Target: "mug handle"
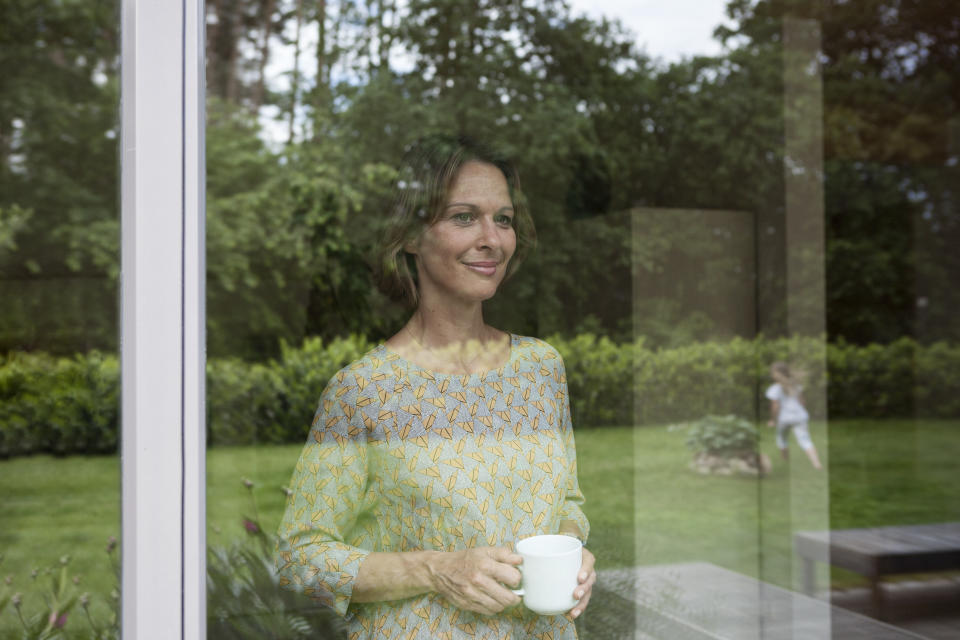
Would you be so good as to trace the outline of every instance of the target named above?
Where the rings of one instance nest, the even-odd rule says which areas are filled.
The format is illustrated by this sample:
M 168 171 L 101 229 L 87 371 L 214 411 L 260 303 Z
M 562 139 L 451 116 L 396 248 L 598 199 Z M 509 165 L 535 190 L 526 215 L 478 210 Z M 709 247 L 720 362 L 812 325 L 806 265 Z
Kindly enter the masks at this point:
M 513 593 L 519 596 L 524 597 L 525 593 L 524 589 L 522 587 L 518 589 L 510 589 Z M 522 568 L 522 564 L 517 566 L 516 565 L 517 570 L 521 572 L 521 576 L 523 572 Z

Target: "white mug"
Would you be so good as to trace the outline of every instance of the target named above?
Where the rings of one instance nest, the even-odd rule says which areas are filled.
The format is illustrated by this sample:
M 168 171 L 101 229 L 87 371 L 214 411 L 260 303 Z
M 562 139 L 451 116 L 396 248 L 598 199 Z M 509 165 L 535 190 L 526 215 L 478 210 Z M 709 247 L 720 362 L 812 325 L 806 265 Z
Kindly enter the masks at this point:
M 574 607 L 578 602 L 573 593 L 579 584 L 577 579 L 582 563 L 582 543 L 574 537 L 563 535 L 537 535 L 519 541 L 516 545 L 516 552 L 524 559 L 520 568 L 522 575 L 521 588 L 512 591 L 522 597 L 525 607 L 541 615 L 556 615 L 565 613 Z

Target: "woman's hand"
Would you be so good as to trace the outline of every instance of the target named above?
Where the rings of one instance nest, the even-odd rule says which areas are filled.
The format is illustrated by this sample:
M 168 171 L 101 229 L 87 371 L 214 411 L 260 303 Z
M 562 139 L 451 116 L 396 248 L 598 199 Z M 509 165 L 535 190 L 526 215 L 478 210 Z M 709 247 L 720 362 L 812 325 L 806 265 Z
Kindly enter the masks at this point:
M 431 556 L 427 564 L 434 589 L 459 608 L 487 615 L 493 615 L 520 602 L 520 598 L 504 585 L 519 586 L 522 576 L 516 565 L 522 564 L 522 557 L 505 547 L 483 547 L 454 552 L 442 552 Z
M 577 605 L 568 613 L 571 620 L 581 615 L 587 606 L 592 592 L 592 588 L 596 581 L 596 573 L 594 569 L 595 557 L 588 549 L 582 548 L 582 563 L 578 579 L 579 584 L 575 590 L 574 595 L 579 601 Z

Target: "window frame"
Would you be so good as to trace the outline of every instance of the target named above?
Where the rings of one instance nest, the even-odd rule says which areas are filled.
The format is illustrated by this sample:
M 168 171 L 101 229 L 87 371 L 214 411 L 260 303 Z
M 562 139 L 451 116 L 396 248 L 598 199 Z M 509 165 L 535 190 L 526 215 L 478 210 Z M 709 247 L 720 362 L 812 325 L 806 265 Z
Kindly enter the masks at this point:
M 121 531 L 121 629 L 123 637 L 147 640 L 176 637 L 202 639 L 206 636 L 205 497 L 205 406 L 204 111 L 204 4 L 202 0 L 171 2 L 121 0 L 121 303 Z

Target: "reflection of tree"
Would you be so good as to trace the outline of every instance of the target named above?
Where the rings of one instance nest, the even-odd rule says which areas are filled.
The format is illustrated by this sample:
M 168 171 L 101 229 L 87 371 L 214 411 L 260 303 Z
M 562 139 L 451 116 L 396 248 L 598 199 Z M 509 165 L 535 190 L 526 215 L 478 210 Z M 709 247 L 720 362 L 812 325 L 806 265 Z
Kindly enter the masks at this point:
M 949 284 L 959 276 L 956 146 L 948 145 L 949 122 L 957 123 L 959 22 L 949 0 L 873 1 L 733 0 L 728 9 L 735 26 L 717 33 L 734 47 L 718 58 L 699 57 L 664 66 L 650 61 L 617 23 L 575 18 L 559 0 L 456 3 L 439 0 L 357 3 L 340 0 L 247 0 L 208 2 L 210 112 L 210 332 L 218 350 L 258 357 L 277 352 L 276 340 L 357 331 L 381 337 L 403 313 L 372 293 L 366 261 L 389 195 L 389 182 L 405 145 L 418 135 L 439 129 L 470 132 L 515 155 L 540 233 L 539 253 L 491 305 L 491 319 L 519 332 L 572 331 L 585 320 L 569 308 L 591 311 L 598 329 L 623 335 L 632 332 L 630 291 L 613 286 L 630 275 L 630 234 L 612 224 L 618 213 L 642 207 L 745 211 L 755 217 L 759 326 L 775 332 L 785 327 L 780 301 L 785 298 L 784 165 L 805 171 L 801 158 L 784 158 L 785 117 L 795 105 L 784 105 L 783 15 L 816 19 L 822 34 L 823 113 L 828 331 L 853 341 L 887 340 L 917 328 L 925 339 L 959 336 L 950 314 L 960 300 Z M 82 14 L 73 3 L 33 2 L 28 11 L 0 9 L 4 41 L 0 51 L 0 274 L 0 296 L 14 301 L 0 309 L 0 350 L 23 344 L 66 351 L 115 345 L 115 286 L 118 267 L 116 193 L 116 24 L 107 4 Z M 671 324 L 692 337 L 715 334 L 684 295 L 710 287 L 723 266 L 703 269 L 695 283 L 647 298 L 648 330 L 665 337 Z M 291 84 L 264 82 L 265 60 L 281 41 L 302 53 L 286 72 Z M 255 119 L 240 124 L 258 105 L 279 115 L 284 144 L 272 149 L 261 143 Z M 702 241 L 670 235 L 675 255 Z
M 108 3 L 6 2 L 0 4 L 0 203 L 0 279 L 0 352 L 15 344 L 23 348 L 53 347 L 68 351 L 114 345 L 116 294 L 113 286 L 118 270 L 116 250 L 119 234 L 117 217 L 116 112 L 119 67 L 116 53 L 119 42 L 113 7 Z M 16 214 L 17 207 L 34 212 L 27 220 Z
M 640 208 L 632 212 L 635 329 L 656 344 L 677 346 L 691 341 L 753 335 L 755 328 L 755 243 L 753 234 L 754 218 L 742 212 Z
M 950 282 L 960 276 L 960 261 L 946 246 L 958 246 L 958 212 L 955 198 L 956 170 L 949 168 L 957 151 L 949 148 L 950 122 L 956 120 L 960 90 L 957 50 L 960 45 L 960 18 L 950 0 L 912 0 L 859 2 L 778 0 L 731 1 L 728 11 L 738 27 L 718 30 L 721 37 L 745 39 L 747 50 L 773 50 L 779 41 L 783 16 L 814 18 L 822 31 L 821 65 L 824 87 L 823 126 L 827 228 L 827 301 L 829 334 L 860 342 L 887 341 L 920 328 L 924 339 L 958 338 L 956 325 L 948 319 L 960 300 Z M 915 315 L 918 299 L 925 308 L 921 317 Z

